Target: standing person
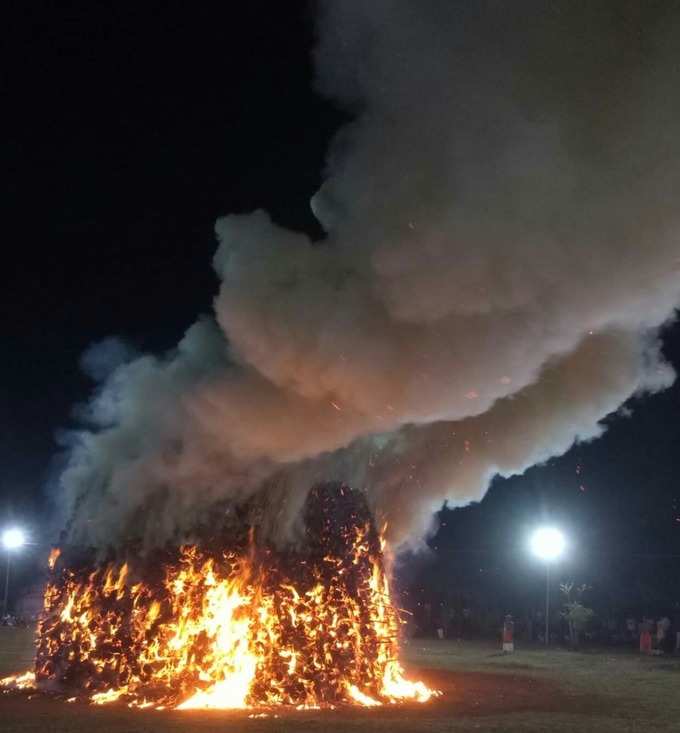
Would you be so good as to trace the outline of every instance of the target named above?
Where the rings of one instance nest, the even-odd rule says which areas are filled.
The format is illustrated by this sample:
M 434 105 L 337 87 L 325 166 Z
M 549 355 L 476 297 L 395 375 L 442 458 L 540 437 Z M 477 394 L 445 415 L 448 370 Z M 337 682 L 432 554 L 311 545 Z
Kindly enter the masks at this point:
M 656 626 L 656 654 L 663 654 L 666 649 L 666 640 L 670 626 L 670 619 L 666 616 L 665 616 L 658 619 Z
M 652 652 L 652 634 L 651 636 L 652 622 L 648 619 L 644 617 L 640 627 L 640 640 L 639 647 L 640 653 L 649 654 Z
M 507 614 L 504 619 L 502 638 L 502 649 L 503 653 L 510 653 L 514 652 L 514 622 L 511 614 Z
M 430 602 L 426 602 L 423 604 L 424 626 L 428 635 L 431 633 L 433 625 L 432 622 L 432 606 Z
M 466 604 L 462 611 L 462 634 L 465 638 L 469 638 L 471 626 L 471 609 Z
M 674 619 L 673 626 L 675 634 L 675 643 L 674 650 L 676 654 L 680 653 L 680 605 L 676 604 L 674 615 Z
M 612 615 L 608 615 L 606 622 L 606 642 L 610 644 L 616 641 L 617 635 L 618 626 L 617 619 Z
M 539 610 L 536 613 L 535 619 L 537 632 L 536 635 L 537 641 L 540 643 L 545 643 L 545 635 L 544 631 L 545 627 L 545 617 L 543 612 Z

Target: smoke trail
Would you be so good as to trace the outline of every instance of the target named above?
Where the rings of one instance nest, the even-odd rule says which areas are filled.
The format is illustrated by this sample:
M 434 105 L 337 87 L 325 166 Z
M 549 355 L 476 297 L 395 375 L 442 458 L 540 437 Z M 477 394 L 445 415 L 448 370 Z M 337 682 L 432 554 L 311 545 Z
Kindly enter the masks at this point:
M 70 506 L 72 539 L 99 544 L 139 537 L 156 544 L 192 527 L 216 506 L 235 507 L 256 496 L 275 536 L 290 537 L 307 489 L 318 478 L 348 481 L 366 488 L 377 509 L 389 519 L 397 542 L 420 536 L 440 502 L 479 499 L 494 474 L 512 475 L 601 433 L 600 421 L 632 395 L 667 388 L 675 376 L 660 354 L 657 333 L 679 304 L 679 214 L 673 193 L 680 189 L 680 140 L 674 132 L 680 109 L 680 63 L 673 39 L 678 29 L 678 4 L 658 2 L 409 2 L 402 0 L 322 3 L 316 56 L 319 91 L 357 114 L 331 145 L 326 182 L 311 202 L 328 235 L 321 244 L 274 224 L 265 212 L 221 218 L 216 226 L 219 245 L 213 264 L 221 280 L 214 318 L 197 321 L 173 353 L 161 358 L 142 356 L 117 367 L 101 386 L 62 481 Z

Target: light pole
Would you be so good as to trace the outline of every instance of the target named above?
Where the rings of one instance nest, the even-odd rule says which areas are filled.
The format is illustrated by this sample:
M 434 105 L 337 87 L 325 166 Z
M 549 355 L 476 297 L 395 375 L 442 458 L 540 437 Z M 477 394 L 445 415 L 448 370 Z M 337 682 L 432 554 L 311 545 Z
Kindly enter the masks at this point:
M 545 615 L 545 641 L 546 647 L 549 643 L 550 633 L 549 617 L 550 611 L 550 569 L 551 563 L 557 560 L 562 554 L 566 546 L 566 541 L 564 536 L 560 530 L 554 527 L 542 527 L 535 530 L 532 534 L 530 540 L 530 547 L 533 554 L 545 563 L 546 573 L 546 592 Z
M 10 568 L 12 552 L 21 548 L 26 542 L 26 538 L 24 532 L 19 528 L 7 528 L 2 534 L 2 543 L 7 555 L 4 593 L 3 606 L 3 613 L 7 613 L 8 609 Z

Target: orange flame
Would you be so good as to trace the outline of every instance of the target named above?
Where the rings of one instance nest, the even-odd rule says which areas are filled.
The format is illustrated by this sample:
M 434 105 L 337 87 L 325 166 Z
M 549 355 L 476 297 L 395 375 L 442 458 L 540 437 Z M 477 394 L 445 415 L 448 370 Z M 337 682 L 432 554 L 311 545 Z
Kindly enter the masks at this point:
M 57 561 L 61 553 L 61 549 L 57 547 L 53 547 L 49 553 L 48 562 L 48 566 L 50 570 L 54 570 Z
M 44 599 L 44 615 L 39 627 L 36 675 L 38 682 L 50 680 L 67 689 L 83 689 L 93 703 L 102 704 L 121 699 L 133 707 L 222 708 L 287 705 L 303 708 L 328 707 L 343 703 L 373 706 L 405 700 L 425 702 L 435 693 L 420 682 L 408 681 L 398 660 L 399 616 L 390 599 L 389 582 L 383 566 L 383 543 L 376 549 L 368 526 L 354 528 L 347 553 L 326 555 L 304 582 L 291 580 L 290 573 L 279 568 L 270 552 L 264 562 L 256 563 L 253 552 L 227 553 L 215 558 L 194 546 L 182 546 L 178 560 L 165 566 L 162 582 L 155 585 L 134 579 L 127 564 L 111 564 L 84 577 L 66 569 L 47 586 Z

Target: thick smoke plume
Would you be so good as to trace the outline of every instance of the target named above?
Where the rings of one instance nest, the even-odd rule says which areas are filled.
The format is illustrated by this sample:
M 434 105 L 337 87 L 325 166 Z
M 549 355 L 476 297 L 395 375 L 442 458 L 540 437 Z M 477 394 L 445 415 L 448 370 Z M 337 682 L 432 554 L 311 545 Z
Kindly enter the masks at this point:
M 481 498 L 492 476 L 518 473 L 602 432 L 600 421 L 631 396 L 666 388 L 675 376 L 660 354 L 657 331 L 672 315 L 679 301 L 680 165 L 680 68 L 677 2 L 470 1 L 340 0 L 320 6 L 316 57 L 319 91 L 354 114 L 355 121 L 339 133 L 329 154 L 327 180 L 311 203 L 328 236 L 320 244 L 275 224 L 264 211 L 219 219 L 214 266 L 221 280 L 213 317 L 197 321 L 171 355 L 129 359 L 108 375 L 87 411 L 87 424 L 61 481 L 69 501 L 71 540 L 101 545 L 137 538 L 155 545 L 190 529 L 220 507 L 226 511 L 251 502 L 276 538 L 292 537 L 307 490 L 318 480 L 342 480 L 365 489 L 397 542 L 422 537 L 432 513 L 445 499 L 457 503 Z M 101 361 L 91 354 L 88 363 L 102 373 Z

